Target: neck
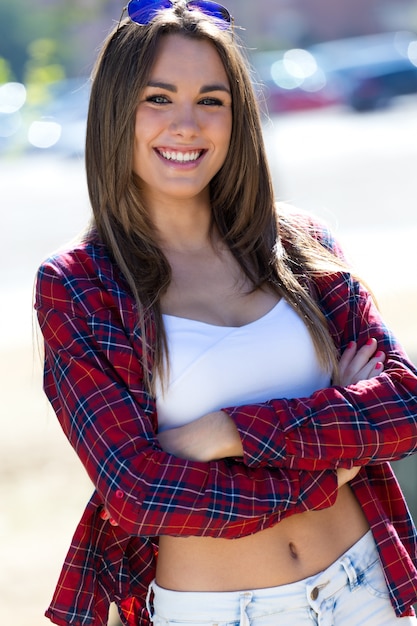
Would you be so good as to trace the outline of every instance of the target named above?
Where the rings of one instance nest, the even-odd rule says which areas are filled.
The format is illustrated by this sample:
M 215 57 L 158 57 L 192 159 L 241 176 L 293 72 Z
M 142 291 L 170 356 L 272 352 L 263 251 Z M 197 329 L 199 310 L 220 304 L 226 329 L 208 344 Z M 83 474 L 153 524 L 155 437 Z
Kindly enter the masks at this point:
M 159 244 L 164 251 L 181 252 L 194 251 L 205 247 L 212 243 L 211 230 L 211 208 L 208 204 L 183 202 L 180 206 L 163 207 L 158 207 L 158 210 L 151 212 L 152 218 L 158 234 Z

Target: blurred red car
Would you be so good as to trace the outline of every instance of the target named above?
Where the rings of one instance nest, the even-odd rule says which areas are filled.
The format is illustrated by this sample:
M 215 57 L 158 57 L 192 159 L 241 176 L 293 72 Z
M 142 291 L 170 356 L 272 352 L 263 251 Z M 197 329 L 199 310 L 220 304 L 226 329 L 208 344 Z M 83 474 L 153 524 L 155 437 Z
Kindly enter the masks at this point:
M 328 78 L 323 70 L 318 64 L 312 53 L 303 49 L 293 49 L 285 51 L 276 51 L 253 53 L 252 62 L 255 72 L 254 83 L 260 105 L 263 111 L 270 114 L 306 110 L 340 104 L 343 100 L 337 77 Z

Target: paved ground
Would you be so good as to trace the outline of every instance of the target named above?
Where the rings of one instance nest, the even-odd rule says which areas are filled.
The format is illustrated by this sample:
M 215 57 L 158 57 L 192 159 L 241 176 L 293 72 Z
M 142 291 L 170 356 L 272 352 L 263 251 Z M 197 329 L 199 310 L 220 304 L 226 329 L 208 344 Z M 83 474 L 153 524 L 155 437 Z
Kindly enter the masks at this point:
M 31 292 L 34 273 L 38 264 L 50 251 L 75 234 L 82 226 L 88 214 L 82 167 L 79 163 L 39 158 L 15 163 L 0 163 L 1 194 L 9 210 L 2 214 L 0 256 L 0 352 L 1 408 L 0 473 L 0 623 L 12 626 L 41 626 L 47 623 L 43 616 L 74 529 L 92 489 L 77 459 L 62 435 L 41 391 L 40 359 L 32 333 L 31 314 Z M 417 124 L 414 109 L 407 102 L 388 112 L 362 117 L 339 111 L 282 118 L 266 131 L 276 184 L 282 197 L 323 215 L 332 222 L 364 276 L 374 288 L 385 317 L 417 362 L 417 278 L 417 225 L 416 200 Z M 414 458 L 400 465 L 398 471 L 411 503 L 415 508 L 416 463 Z

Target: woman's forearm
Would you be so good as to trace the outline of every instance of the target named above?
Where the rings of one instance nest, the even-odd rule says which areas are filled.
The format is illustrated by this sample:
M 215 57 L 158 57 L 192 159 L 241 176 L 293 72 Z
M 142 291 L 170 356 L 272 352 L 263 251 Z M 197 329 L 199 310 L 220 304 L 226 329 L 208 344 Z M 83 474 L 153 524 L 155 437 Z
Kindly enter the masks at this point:
M 168 430 L 158 434 L 158 439 L 162 448 L 167 452 L 181 458 L 203 462 L 230 457 L 243 457 L 243 448 L 239 433 L 234 421 L 223 411 L 217 411 L 206 415 L 184 426 Z
M 180 458 L 198 461 L 207 461 L 220 459 L 228 457 L 243 457 L 244 452 L 240 435 L 235 423 L 225 411 L 217 411 L 208 414 L 181 427 L 159 433 L 158 438 L 162 448 L 166 451 Z M 339 365 L 339 379 L 342 385 L 346 386 L 359 380 L 370 379 L 383 371 L 383 363 L 385 356 L 381 351 L 377 350 L 377 342 L 373 339 L 359 349 L 355 342 L 351 342 L 341 357 Z
M 219 411 L 207 415 L 185 426 L 165 431 L 158 436 L 162 449 L 178 457 L 196 461 L 208 461 L 228 457 L 243 457 L 243 449 L 239 433 L 234 423 L 226 413 Z M 359 473 L 360 467 L 354 467 L 350 469 L 338 468 L 337 473 L 338 488 L 350 481 Z

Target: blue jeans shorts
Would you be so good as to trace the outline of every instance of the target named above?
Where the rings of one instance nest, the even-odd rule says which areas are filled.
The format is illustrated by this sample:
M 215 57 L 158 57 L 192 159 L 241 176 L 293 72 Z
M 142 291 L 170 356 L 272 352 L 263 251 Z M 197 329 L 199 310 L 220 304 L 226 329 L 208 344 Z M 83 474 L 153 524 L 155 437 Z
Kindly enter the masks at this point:
M 232 592 L 180 592 L 167 590 L 152 582 L 149 588 L 147 605 L 153 626 L 395 626 L 417 626 L 417 619 L 413 617 L 398 618 L 392 607 L 375 543 L 370 531 L 325 571 L 301 581 L 276 587 Z

